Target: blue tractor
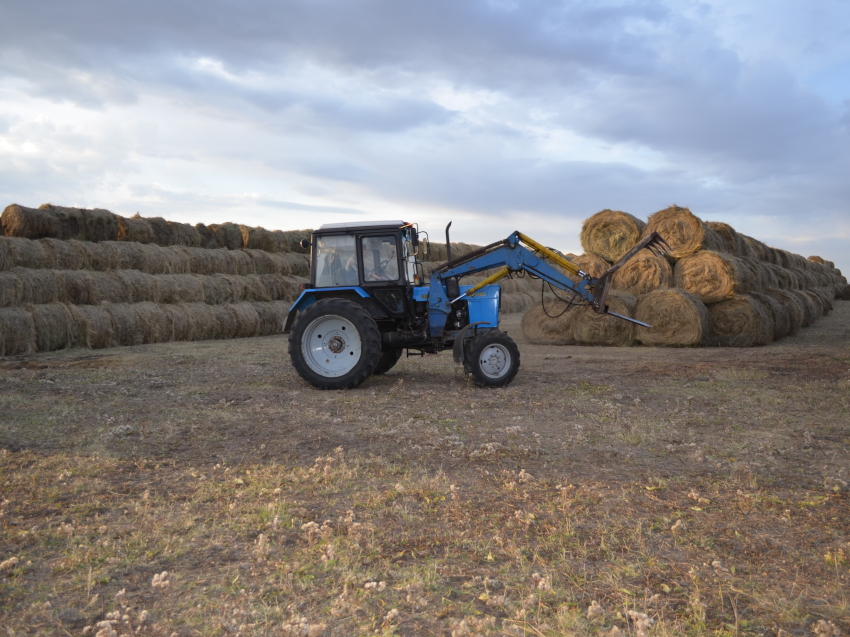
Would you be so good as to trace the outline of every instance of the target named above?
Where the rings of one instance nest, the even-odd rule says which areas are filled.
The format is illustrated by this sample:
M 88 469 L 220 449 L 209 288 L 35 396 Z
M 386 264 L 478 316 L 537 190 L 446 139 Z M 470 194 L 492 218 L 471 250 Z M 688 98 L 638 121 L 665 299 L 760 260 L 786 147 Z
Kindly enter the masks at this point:
M 293 366 L 302 378 L 319 389 L 354 389 L 372 375 L 384 374 L 396 364 L 404 350 L 426 354 L 449 349 L 477 386 L 498 387 L 510 384 L 519 369 L 520 353 L 514 341 L 499 329 L 500 288 L 495 282 L 507 276 L 531 276 L 568 295 L 564 299 L 577 304 L 590 304 L 597 313 L 608 313 L 636 323 L 645 324 L 609 311 L 606 302 L 612 274 L 642 248 L 662 254 L 670 248 L 656 232 L 647 237 L 599 278 L 591 277 L 558 251 L 543 246 L 520 232 L 452 260 L 448 226 L 446 230 L 447 261 L 427 276 L 418 257 L 428 240 L 421 241 L 417 225 L 400 221 L 327 224 L 320 227 L 302 245 L 311 249 L 311 281 L 291 307 L 283 332 L 289 334 L 289 352 Z M 492 273 L 475 285 L 459 285 L 462 277 L 488 271 Z

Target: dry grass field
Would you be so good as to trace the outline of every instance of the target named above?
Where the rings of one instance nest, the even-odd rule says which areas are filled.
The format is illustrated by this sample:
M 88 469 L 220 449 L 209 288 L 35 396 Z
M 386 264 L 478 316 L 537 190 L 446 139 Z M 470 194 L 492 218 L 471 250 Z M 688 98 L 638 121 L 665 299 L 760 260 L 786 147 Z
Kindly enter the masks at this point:
M 402 360 L 395 369 L 354 391 L 322 392 L 301 383 L 289 365 L 284 337 L 175 343 L 93 351 L 71 350 L 0 361 L 0 635 L 311 635 L 529 635 L 849 635 L 850 618 L 850 302 L 836 301 L 834 312 L 797 335 L 758 349 L 690 349 L 545 347 L 522 343 L 518 314 L 505 317 L 503 327 L 520 342 L 523 365 L 513 385 L 489 392 L 468 384 L 448 354 Z

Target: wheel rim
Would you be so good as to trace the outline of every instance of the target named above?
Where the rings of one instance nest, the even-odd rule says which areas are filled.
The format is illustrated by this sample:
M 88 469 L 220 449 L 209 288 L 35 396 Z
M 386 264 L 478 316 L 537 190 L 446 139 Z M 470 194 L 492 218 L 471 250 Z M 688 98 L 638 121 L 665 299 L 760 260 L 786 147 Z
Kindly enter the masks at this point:
M 325 377 L 337 377 L 345 375 L 355 367 L 361 358 L 361 340 L 358 331 L 352 322 L 340 316 L 328 315 L 317 318 L 308 325 L 302 339 L 302 352 L 307 365 L 315 372 Z
M 505 374 L 510 367 L 511 363 L 511 355 L 507 348 L 498 344 L 494 344 L 486 347 L 481 353 L 479 357 L 479 365 L 482 373 L 489 378 L 499 378 Z

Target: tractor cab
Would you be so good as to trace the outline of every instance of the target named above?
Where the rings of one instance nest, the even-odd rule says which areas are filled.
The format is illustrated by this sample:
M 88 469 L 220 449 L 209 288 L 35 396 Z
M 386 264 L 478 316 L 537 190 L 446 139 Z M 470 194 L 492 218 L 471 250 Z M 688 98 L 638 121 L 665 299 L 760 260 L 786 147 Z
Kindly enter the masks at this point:
M 418 251 L 418 233 L 414 225 L 399 221 L 326 224 L 313 233 L 312 250 L 311 287 L 318 288 L 363 286 L 404 286 L 418 284 L 418 274 L 416 258 Z
M 316 301 L 326 298 L 347 298 L 365 308 L 375 321 L 394 321 L 412 316 L 416 312 L 413 289 L 424 279 L 422 266 L 416 259 L 420 247 L 418 230 L 415 225 L 399 220 L 325 224 L 313 232 L 311 241 L 303 243 L 311 248 L 311 272 L 309 286 L 292 308 L 299 310 Z M 291 312 L 285 331 L 291 326 L 295 312 Z

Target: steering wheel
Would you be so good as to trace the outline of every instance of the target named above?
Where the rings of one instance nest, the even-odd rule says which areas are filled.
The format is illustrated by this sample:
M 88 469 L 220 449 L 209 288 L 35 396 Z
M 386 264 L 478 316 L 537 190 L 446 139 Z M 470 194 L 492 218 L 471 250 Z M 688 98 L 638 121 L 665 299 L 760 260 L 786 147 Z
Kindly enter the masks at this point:
M 369 274 L 368 278 L 375 281 L 390 280 L 385 270 L 385 266 L 386 267 L 390 261 L 389 259 L 383 261 Z

